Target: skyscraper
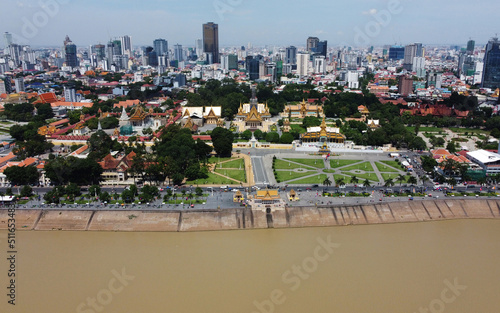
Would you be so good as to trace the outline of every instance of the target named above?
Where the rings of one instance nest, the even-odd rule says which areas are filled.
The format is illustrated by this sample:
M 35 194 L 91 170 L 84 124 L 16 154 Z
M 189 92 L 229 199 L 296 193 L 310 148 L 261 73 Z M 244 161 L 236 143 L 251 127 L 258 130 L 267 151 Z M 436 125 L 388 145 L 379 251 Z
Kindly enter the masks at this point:
M 416 44 L 413 44 L 405 46 L 404 51 L 404 55 L 403 68 L 407 70 L 412 70 L 413 58 L 417 56 L 417 46 Z
M 497 37 L 495 37 L 490 40 L 486 46 L 484 58 L 483 73 L 481 87 L 486 88 L 490 88 L 494 89 L 500 87 L 500 43 Z
M 389 50 L 389 59 L 392 60 L 400 60 L 404 59 L 405 52 L 405 48 L 401 46 L 391 46 Z
M 309 37 L 307 40 L 307 51 L 310 52 L 315 52 L 315 50 L 318 46 L 319 40 L 319 38 L 315 37 Z
M 5 32 L 4 35 L 5 42 L 5 46 L 7 47 L 13 44 L 12 36 L 13 35 L 7 32 Z
M 78 65 L 77 53 L 77 49 L 75 44 L 69 40 L 69 37 L 66 37 L 64 44 L 65 60 L 66 66 L 71 67 L 77 67 Z
M 180 62 L 184 60 L 183 57 L 183 52 L 182 45 L 178 44 L 177 44 L 175 45 L 174 46 L 174 59 L 172 60 L 176 60 Z
M 297 56 L 297 75 L 301 76 L 305 76 L 308 75 L 309 55 L 310 54 L 304 53 L 298 53 Z
M 313 51 L 325 57 L 326 59 L 327 51 L 327 42 L 326 40 L 324 41 L 319 41 L 315 50 Z
M 295 65 L 297 62 L 297 49 L 295 46 L 291 46 L 286 48 L 285 63 Z
M 247 72 L 247 74 L 250 80 L 255 80 L 259 79 L 259 68 L 261 55 L 254 58 L 253 56 L 247 56 L 245 60 L 245 64 Z
M 474 52 L 475 46 L 475 42 L 474 40 L 470 40 L 467 42 L 467 46 L 466 50 L 468 54 L 472 54 Z
M 156 52 L 158 57 L 159 56 L 164 56 L 168 54 L 168 44 L 167 40 L 163 39 L 157 39 L 155 40 L 154 41 L 154 49 Z
M 203 40 L 201 39 L 197 39 L 195 42 L 196 55 L 199 57 L 203 55 L 204 51 L 203 50 Z
M 130 57 L 132 54 L 132 50 L 131 37 L 127 35 L 120 37 L 121 43 L 121 50 L 122 48 L 121 54 L 123 55 L 127 55 Z
M 210 23 L 203 24 L 203 41 L 204 53 L 211 53 L 212 55 L 213 63 L 220 63 L 219 54 L 219 47 L 218 28 L 218 24 L 214 24 L 213 22 L 208 22 Z

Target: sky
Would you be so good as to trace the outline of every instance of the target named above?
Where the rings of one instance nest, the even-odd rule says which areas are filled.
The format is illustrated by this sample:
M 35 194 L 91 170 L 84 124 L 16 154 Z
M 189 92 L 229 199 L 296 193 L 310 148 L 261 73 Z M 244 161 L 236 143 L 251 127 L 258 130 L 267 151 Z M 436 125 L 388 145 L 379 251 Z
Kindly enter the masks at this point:
M 130 35 L 134 46 L 152 45 L 153 39 L 160 38 L 167 39 L 170 47 L 177 43 L 186 46 L 194 46 L 195 39 L 202 39 L 202 23 L 213 22 L 219 24 L 219 46 L 246 46 L 250 43 L 254 46 L 305 46 L 307 37 L 314 36 L 322 40 L 328 40 L 328 46 L 377 46 L 389 44 L 407 44 L 418 42 L 429 45 L 441 44 L 448 45 L 456 44 L 464 46 L 471 37 L 478 44 L 484 44 L 500 30 L 498 11 L 500 4 L 499 0 L 481 0 L 477 2 L 461 0 L 355 0 L 351 1 L 319 0 L 312 1 L 280 0 L 193 0 L 187 1 L 156 0 L 2 0 L 0 4 L 0 33 L 11 32 L 16 43 L 38 46 L 62 46 L 66 34 L 78 46 L 87 46 L 91 44 L 105 43 L 111 38 Z M 0 46 L 4 46 L 5 42 L 1 37 Z

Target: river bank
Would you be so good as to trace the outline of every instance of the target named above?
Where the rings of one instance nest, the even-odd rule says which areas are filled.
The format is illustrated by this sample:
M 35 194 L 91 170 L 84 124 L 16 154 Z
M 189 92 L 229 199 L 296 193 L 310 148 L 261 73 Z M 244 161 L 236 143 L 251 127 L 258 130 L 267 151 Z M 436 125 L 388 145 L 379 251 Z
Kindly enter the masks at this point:
M 179 232 L 249 229 L 283 228 L 330 226 L 415 222 L 458 219 L 481 219 L 500 218 L 500 200 L 477 200 L 436 200 L 400 202 L 358 205 L 303 207 L 287 207 L 286 210 L 273 212 L 272 215 L 243 208 L 227 209 L 223 210 L 171 211 L 117 211 L 95 210 L 61 210 L 17 209 L 15 213 L 16 229 L 21 230 L 27 230 L 102 231 Z M 0 209 L 0 230 L 7 230 L 9 215 L 7 209 Z

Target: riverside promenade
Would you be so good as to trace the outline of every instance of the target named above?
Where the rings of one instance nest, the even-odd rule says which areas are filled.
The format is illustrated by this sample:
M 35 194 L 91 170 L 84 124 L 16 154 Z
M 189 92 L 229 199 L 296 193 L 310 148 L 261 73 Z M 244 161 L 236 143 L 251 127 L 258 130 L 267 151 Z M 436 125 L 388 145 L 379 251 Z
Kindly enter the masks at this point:
M 66 210 L 19 209 L 15 211 L 16 229 L 22 231 L 113 231 L 166 232 L 206 231 L 251 229 L 313 227 L 414 222 L 419 222 L 461 219 L 500 219 L 500 200 L 492 199 L 484 200 L 470 199 L 472 200 L 446 199 L 418 201 L 378 203 L 357 205 L 338 205 L 303 207 L 288 207 L 284 210 L 274 212 L 270 214 L 245 208 L 239 208 L 219 210 L 147 211 Z M 5 209 L 0 209 L 0 230 L 6 230 L 8 226 L 9 212 Z

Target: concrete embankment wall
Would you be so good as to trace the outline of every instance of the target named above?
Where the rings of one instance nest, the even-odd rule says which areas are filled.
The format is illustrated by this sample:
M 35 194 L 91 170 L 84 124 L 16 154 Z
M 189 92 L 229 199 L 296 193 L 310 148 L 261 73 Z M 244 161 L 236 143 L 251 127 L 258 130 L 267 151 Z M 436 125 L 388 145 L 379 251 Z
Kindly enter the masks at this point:
M 368 205 L 344 206 L 291 207 L 285 210 L 275 212 L 271 215 L 242 208 L 231 209 L 219 211 L 215 210 L 174 212 L 170 211 L 100 211 L 84 210 L 80 211 L 36 210 L 16 209 L 15 216 L 17 230 L 65 230 L 88 231 L 154 231 L 169 232 L 225 230 L 300 227 L 332 226 L 429 221 L 454 219 L 481 218 L 500 218 L 500 200 L 431 200 L 427 201 L 380 203 Z M 0 209 L 0 229 L 7 229 L 9 216 L 7 210 Z

